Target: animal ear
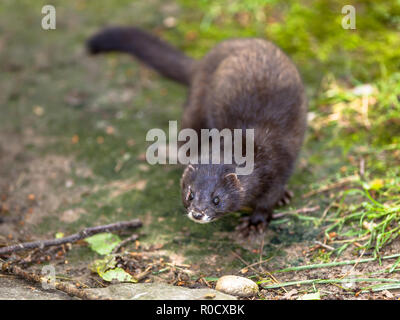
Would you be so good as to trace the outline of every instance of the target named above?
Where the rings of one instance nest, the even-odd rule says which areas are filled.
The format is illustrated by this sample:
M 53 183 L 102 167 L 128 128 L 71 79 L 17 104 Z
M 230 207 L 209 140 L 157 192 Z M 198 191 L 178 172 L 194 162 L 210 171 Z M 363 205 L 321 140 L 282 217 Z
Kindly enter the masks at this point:
M 183 185 L 183 181 L 188 174 L 197 170 L 192 166 L 194 165 L 189 164 L 185 169 L 182 175 L 180 182 L 181 188 Z
M 235 186 L 238 188 L 241 188 L 241 184 L 239 179 L 238 178 L 236 173 L 229 173 L 224 176 L 224 181 L 228 184 Z

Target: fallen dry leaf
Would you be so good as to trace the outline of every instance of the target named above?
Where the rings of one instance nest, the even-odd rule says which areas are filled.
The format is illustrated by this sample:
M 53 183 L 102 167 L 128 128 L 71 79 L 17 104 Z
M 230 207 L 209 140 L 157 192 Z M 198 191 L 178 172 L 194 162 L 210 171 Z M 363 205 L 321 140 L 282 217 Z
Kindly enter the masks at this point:
M 79 141 L 79 136 L 75 134 L 71 139 L 72 144 L 77 144 Z

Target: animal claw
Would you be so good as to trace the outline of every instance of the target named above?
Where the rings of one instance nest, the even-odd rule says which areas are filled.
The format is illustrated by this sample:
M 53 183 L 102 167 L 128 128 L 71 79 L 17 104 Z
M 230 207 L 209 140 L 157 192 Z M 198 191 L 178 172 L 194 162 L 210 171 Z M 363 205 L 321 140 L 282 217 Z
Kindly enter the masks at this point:
M 282 207 L 280 206 L 288 205 L 291 201 L 292 197 L 293 199 L 294 194 L 293 192 L 287 189 L 286 188 L 281 199 L 277 202 L 277 206 Z

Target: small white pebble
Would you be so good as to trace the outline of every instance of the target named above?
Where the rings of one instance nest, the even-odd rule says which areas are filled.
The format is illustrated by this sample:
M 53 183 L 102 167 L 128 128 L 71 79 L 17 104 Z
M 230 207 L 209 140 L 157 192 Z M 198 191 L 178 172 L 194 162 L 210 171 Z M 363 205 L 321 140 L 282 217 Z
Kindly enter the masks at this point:
M 249 279 L 242 277 L 231 275 L 227 275 L 220 278 L 217 282 L 215 289 L 222 292 L 236 296 L 243 297 L 250 297 L 256 295 L 259 291 L 258 285 L 256 283 Z
M 172 16 L 168 16 L 170 17 L 165 18 L 163 22 L 164 25 L 168 28 L 172 28 L 176 26 L 177 22 L 176 18 Z
M 73 180 L 67 180 L 65 184 L 66 188 L 71 188 L 74 184 Z

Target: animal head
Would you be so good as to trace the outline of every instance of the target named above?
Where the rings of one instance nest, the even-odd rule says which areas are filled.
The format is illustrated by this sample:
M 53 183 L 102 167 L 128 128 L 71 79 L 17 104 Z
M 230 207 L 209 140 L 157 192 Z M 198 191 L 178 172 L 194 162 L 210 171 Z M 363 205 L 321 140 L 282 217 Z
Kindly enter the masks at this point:
M 227 213 L 239 210 L 242 206 L 244 195 L 243 188 L 239 179 L 235 172 L 235 168 L 233 165 L 217 164 L 204 164 L 200 165 L 188 165 L 184 171 L 181 180 L 181 192 L 183 204 L 187 211 L 187 214 L 190 219 L 198 223 L 208 223 L 222 216 Z

